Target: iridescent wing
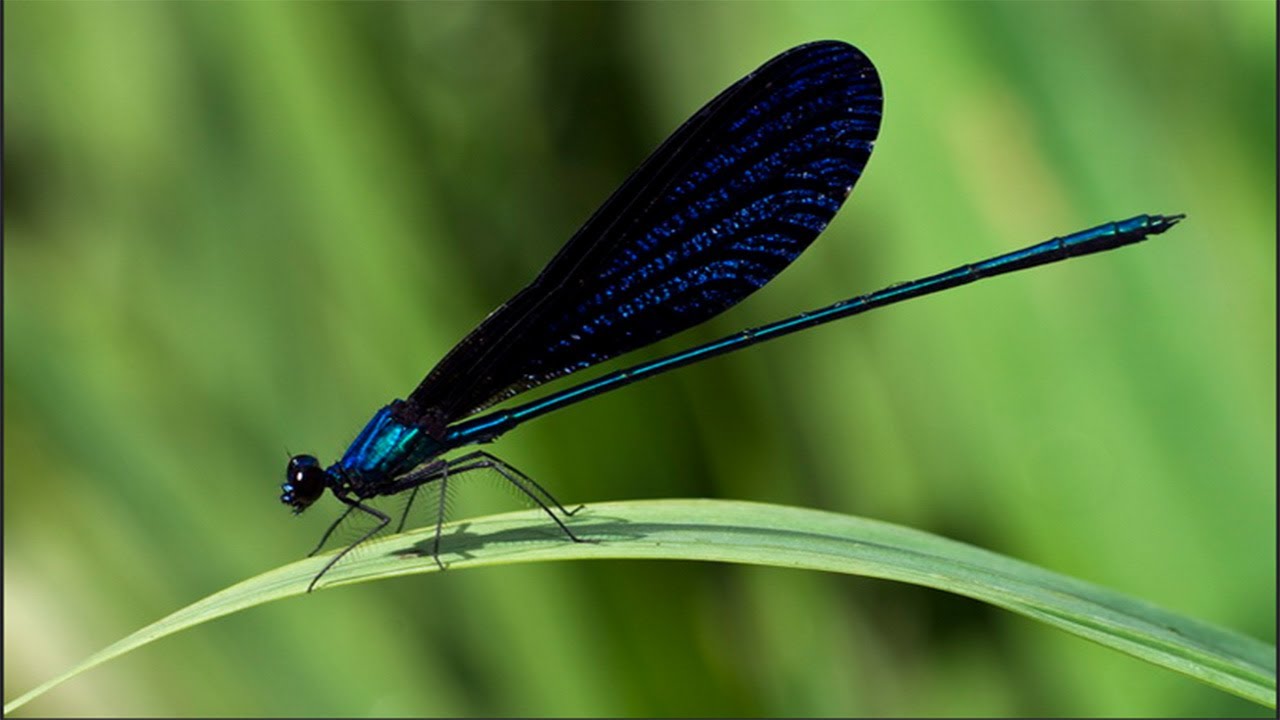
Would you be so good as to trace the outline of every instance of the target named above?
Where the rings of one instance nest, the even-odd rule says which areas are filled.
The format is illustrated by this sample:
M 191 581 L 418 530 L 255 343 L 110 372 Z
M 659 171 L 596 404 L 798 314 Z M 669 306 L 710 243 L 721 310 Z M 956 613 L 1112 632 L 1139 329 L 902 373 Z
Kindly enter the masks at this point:
M 516 394 L 654 342 L 698 324 L 726 310 L 769 281 L 798 256 L 827 226 L 861 175 L 880 127 L 882 91 L 874 66 L 858 49 L 839 41 L 805 44 L 784 52 L 718 95 L 673 133 L 590 218 L 531 283 L 493 313 L 453 348 L 396 410 L 399 421 L 419 425 L 438 437 L 447 425 Z

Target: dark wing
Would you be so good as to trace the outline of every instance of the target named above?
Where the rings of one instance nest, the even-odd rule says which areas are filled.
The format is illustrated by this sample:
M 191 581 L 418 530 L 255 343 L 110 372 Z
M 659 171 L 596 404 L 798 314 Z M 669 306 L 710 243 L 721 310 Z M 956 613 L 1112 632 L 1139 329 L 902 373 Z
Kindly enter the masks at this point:
M 827 41 L 802 45 L 782 53 L 714 98 L 670 136 L 575 234 L 531 284 L 501 306 L 449 352 L 396 411 L 399 421 L 419 425 L 438 437 L 446 425 L 528 389 L 670 336 L 719 314 L 771 280 L 818 236 L 835 214 L 863 171 L 879 129 L 882 104 L 881 88 L 875 68 L 859 50 L 843 42 Z

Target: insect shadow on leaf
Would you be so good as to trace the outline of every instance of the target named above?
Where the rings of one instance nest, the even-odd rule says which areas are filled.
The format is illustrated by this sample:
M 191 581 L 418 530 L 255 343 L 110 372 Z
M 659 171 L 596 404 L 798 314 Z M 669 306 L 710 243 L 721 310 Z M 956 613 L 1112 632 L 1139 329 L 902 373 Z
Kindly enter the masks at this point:
M 442 529 L 450 519 L 483 513 L 514 498 L 524 507 L 541 509 L 551 515 L 571 516 L 584 507 L 565 508 L 538 483 L 506 463 L 482 460 L 477 462 L 461 464 L 439 480 L 428 482 L 398 494 L 364 499 L 363 504 L 391 519 L 385 524 L 376 516 L 349 506 L 331 526 L 309 555 L 314 555 L 326 549 L 346 549 L 332 565 L 337 566 L 353 558 L 365 557 L 370 550 L 372 540 L 410 530 L 434 526 L 436 532 L 432 539 L 423 543 L 425 552 L 416 554 L 430 555 L 443 571 L 447 566 L 440 556 L 450 552 L 449 536 Z M 555 535 L 554 529 L 546 528 L 539 535 Z M 458 537 L 465 535 L 465 529 L 460 525 Z M 457 489 L 463 485 L 468 488 L 462 493 Z M 525 537 L 526 542 L 538 539 Z

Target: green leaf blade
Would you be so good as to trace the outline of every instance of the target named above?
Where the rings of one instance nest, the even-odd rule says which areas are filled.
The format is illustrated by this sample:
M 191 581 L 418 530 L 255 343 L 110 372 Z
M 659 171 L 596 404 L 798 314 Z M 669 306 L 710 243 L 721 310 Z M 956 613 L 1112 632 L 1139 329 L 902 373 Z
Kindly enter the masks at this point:
M 573 518 L 572 529 L 590 542 L 570 543 L 536 511 L 521 511 L 447 525 L 441 544 L 442 559 L 453 569 L 514 563 L 582 559 L 659 559 L 717 561 L 835 572 L 905 582 L 959 594 L 996 605 L 1183 674 L 1265 706 L 1275 708 L 1275 647 L 1243 635 L 1172 613 L 1142 601 L 984 550 L 909 528 L 851 516 L 785 506 L 717 500 L 660 500 L 602 503 L 590 506 Z M 99 652 L 76 667 L 5 705 L 6 714 L 81 672 L 169 634 L 253 606 L 303 593 L 330 554 L 295 562 L 242 582 L 178 611 Z M 422 528 L 368 543 L 357 556 L 339 563 L 321 580 L 320 589 L 410 574 L 439 571 L 431 552 L 435 529 Z

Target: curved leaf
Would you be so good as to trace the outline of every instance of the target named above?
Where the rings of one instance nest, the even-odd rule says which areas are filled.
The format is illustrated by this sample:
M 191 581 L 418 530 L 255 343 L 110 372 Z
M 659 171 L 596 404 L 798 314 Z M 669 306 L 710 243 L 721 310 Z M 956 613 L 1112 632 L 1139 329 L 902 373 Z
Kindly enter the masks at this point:
M 901 581 L 952 592 L 1003 607 L 1194 678 L 1263 705 L 1275 708 L 1275 647 L 1243 635 L 1171 613 L 1148 603 L 969 545 L 897 525 L 833 513 L 775 505 L 713 500 L 658 500 L 592 504 L 574 517 L 573 530 L 590 543 L 570 543 L 537 511 L 522 511 L 449 524 L 441 544 L 442 559 L 454 569 L 509 563 L 577 559 L 631 558 L 718 561 L 829 571 Z M 5 706 L 6 714 L 79 673 L 166 635 L 248 607 L 302 593 L 331 555 L 327 554 L 280 567 L 211 595 L 119 641 Z M 439 570 L 431 554 L 434 528 L 422 528 L 372 542 L 324 576 L 320 588 Z

